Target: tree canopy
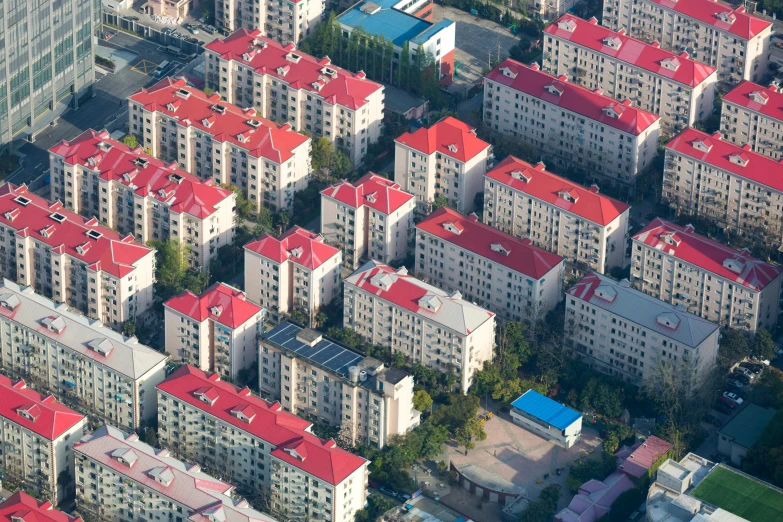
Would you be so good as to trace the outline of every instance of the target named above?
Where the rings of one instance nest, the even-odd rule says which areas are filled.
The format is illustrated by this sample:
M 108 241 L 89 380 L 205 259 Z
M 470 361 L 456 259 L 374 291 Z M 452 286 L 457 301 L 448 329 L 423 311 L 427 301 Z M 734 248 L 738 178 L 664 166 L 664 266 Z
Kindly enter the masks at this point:
M 204 272 L 197 272 L 189 269 L 188 264 L 189 248 L 176 239 L 170 239 L 165 241 L 150 241 L 148 245 L 156 250 L 156 276 L 157 284 L 156 291 L 159 297 L 164 301 L 189 289 L 198 294 L 204 291 L 208 282 L 208 274 Z

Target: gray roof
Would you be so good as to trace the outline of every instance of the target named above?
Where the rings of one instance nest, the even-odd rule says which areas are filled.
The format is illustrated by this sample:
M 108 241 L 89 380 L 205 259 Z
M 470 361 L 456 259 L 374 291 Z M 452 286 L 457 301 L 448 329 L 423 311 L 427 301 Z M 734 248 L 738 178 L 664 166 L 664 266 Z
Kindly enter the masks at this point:
M 47 338 L 122 375 L 137 380 L 166 361 L 168 356 L 139 343 L 135 337 L 127 338 L 105 326 L 100 321 L 90 319 L 65 304 L 58 304 L 34 292 L 31 286 L 23 288 L 12 281 L 4 279 L 0 291 L 0 315 L 23 328 Z
M 757 441 L 766 427 L 773 418 L 777 414 L 777 410 L 770 408 L 766 408 L 750 403 L 722 428 L 719 431 L 720 434 L 732 438 L 733 442 L 745 448 L 750 449 Z
M 596 273 L 590 273 L 584 277 L 575 285 L 567 291 L 568 295 L 579 299 L 682 344 L 694 348 L 699 346 L 702 342 L 719 329 L 718 325 L 685 311 L 678 307 L 655 298 L 632 288 L 627 280 L 619 282 Z

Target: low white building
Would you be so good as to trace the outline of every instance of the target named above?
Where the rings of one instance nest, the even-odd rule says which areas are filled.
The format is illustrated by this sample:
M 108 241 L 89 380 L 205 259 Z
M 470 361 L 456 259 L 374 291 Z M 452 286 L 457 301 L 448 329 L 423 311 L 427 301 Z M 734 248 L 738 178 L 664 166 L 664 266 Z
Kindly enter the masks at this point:
M 744 81 L 723 96 L 720 125 L 720 132 L 726 140 L 739 146 L 750 145 L 752 150 L 776 160 L 783 158 L 783 93 L 777 85 L 773 84 L 766 87 L 748 81 Z
M 582 415 L 575 411 L 531 389 L 511 403 L 511 415 L 512 421 L 530 431 L 567 449 L 571 447 L 581 439 L 582 423 Z
M 283 322 L 265 334 L 260 341 L 259 368 L 259 389 L 264 395 L 279 401 L 286 410 L 345 430 L 353 444 L 362 443 L 384 448 L 395 435 L 403 435 L 420 424 L 420 412 L 413 407 L 414 380 L 412 375 L 400 368 L 391 368 L 374 358 L 362 356 L 327 338 L 319 332 L 304 328 L 291 322 Z
M 460 292 L 447 293 L 410 275 L 405 267 L 396 270 L 375 261 L 369 261 L 344 280 L 344 327 L 352 329 L 371 343 L 386 346 L 405 355 L 408 360 L 442 372 L 455 374 L 461 391 L 467 392 L 477 371 L 483 368 L 483 362 L 492 360 L 495 342 L 495 314 L 462 298 Z

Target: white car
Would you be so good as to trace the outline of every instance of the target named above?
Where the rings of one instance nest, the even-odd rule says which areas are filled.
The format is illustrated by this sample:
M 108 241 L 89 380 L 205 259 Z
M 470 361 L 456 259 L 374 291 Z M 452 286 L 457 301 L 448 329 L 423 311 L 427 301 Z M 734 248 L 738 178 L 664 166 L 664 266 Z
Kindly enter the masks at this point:
M 724 391 L 723 396 L 738 405 L 740 405 L 743 403 L 743 399 L 734 393 L 729 392 L 725 392 Z

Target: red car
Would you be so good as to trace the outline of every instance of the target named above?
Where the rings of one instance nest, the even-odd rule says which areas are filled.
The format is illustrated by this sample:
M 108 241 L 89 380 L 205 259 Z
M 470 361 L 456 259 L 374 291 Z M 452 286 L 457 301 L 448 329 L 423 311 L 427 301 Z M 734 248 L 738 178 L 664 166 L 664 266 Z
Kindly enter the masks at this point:
M 735 402 L 724 396 L 721 396 L 720 399 L 721 402 L 730 408 L 734 409 L 737 406 Z

